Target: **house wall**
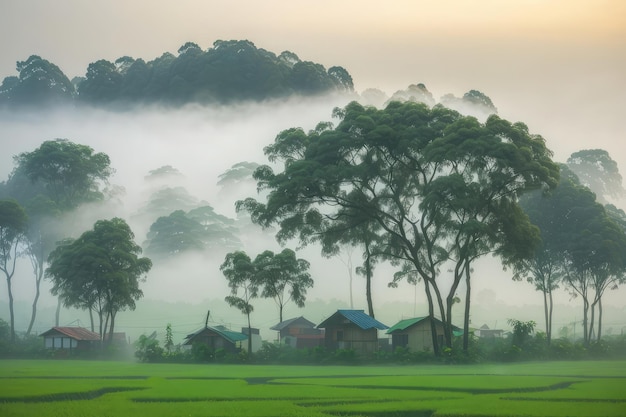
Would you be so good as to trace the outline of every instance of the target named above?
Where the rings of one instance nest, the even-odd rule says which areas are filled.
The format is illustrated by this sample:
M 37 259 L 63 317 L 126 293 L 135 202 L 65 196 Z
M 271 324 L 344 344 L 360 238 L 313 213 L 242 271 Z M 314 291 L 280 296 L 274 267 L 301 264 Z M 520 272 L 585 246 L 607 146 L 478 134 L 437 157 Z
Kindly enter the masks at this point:
M 394 335 L 407 335 L 408 341 L 406 347 L 415 352 L 424 351 L 433 351 L 432 337 L 431 332 L 430 324 L 428 320 L 423 321 L 401 332 L 394 332 Z M 437 335 L 442 343 L 444 333 L 442 324 L 437 324 L 436 329 Z M 399 347 L 395 342 L 392 349 Z
M 44 347 L 50 349 L 74 349 L 78 347 L 78 341 L 69 337 L 65 336 L 45 336 L 44 339 Z
M 354 350 L 360 354 L 368 354 L 378 351 L 378 333 L 376 329 L 372 329 L 364 330 L 354 325 L 346 325 L 344 326 L 339 326 L 327 327 L 325 334 L 326 348 L 330 350 L 345 349 L 350 349 Z

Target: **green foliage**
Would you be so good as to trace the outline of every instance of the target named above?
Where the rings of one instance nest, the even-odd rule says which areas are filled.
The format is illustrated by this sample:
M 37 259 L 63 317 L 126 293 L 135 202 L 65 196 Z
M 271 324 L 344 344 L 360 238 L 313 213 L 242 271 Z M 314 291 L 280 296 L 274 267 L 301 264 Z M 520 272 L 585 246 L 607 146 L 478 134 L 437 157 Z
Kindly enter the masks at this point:
M 587 149 L 572 153 L 567 162 L 568 168 L 576 174 L 582 184 L 586 186 L 595 193 L 598 201 L 604 204 L 609 198 L 618 199 L 626 195 L 626 191 L 622 184 L 622 178 L 619 172 L 618 164 L 614 161 L 606 150 L 598 149 Z
M 114 62 L 102 59 L 89 64 L 84 78 L 78 79 L 76 88 L 57 66 L 36 55 L 29 57 L 27 61 L 17 63 L 19 77 L 11 76 L 5 78 L 0 87 L 0 105 L 12 107 L 26 105 L 31 106 L 73 102 L 103 106 L 117 105 L 121 106 L 152 103 L 179 105 L 190 103 L 227 103 L 245 100 L 264 100 L 287 97 L 291 95 L 314 95 L 332 92 L 354 92 L 352 77 L 344 68 L 337 66 L 330 67 L 327 71 L 321 64 L 300 60 L 296 54 L 286 51 L 279 55 L 257 47 L 249 40 L 218 40 L 205 52 L 194 42 L 187 42 L 178 49 L 178 56 L 166 53 L 149 62 L 127 56 L 120 57 Z
M 174 347 L 172 328 L 171 324 L 169 322 L 166 327 L 166 332 L 164 346 L 165 352 L 169 355 L 171 355 Z
M 110 160 L 107 154 L 101 153 L 95 153 L 91 147 L 74 143 L 66 139 L 58 139 L 43 142 L 40 147 L 31 152 L 24 152 L 14 157 L 16 169 L 9 181 L 9 186 L 14 176 L 19 180 L 22 175 L 26 177 L 34 184 L 40 184 L 43 188 L 34 188 L 54 203 L 59 211 L 71 210 L 83 203 L 101 200 L 103 196 L 101 187 L 114 171 L 110 167 Z M 30 200 L 38 195 L 34 194 L 29 197 Z
M 4 79 L 0 88 L 0 104 L 12 107 L 34 107 L 71 104 L 75 95 L 74 86 L 61 70 L 55 65 L 37 55 L 32 55 L 25 61 L 18 61 L 16 67 L 20 77 L 8 77 Z
M 543 138 L 530 134 L 523 123 L 511 123 L 492 114 L 484 123 L 441 106 L 429 107 L 423 103 L 391 101 L 383 110 L 353 102 L 334 113 L 342 119 L 335 128 L 324 125 L 307 133 L 294 128 L 283 131 L 263 150 L 271 163 L 282 164 L 276 172 L 269 166 L 259 167 L 254 174 L 259 189 L 268 192 L 267 203 L 262 203 L 251 198 L 237 202 L 237 208 L 249 212 L 253 221 L 265 227 L 278 226 L 277 239 L 280 243 L 295 239 L 302 245 L 320 241 L 326 253 L 335 253 L 337 245 L 358 242 L 364 246 L 364 271 L 369 277 L 375 260 L 387 260 L 404 272 L 395 277 L 419 277 L 425 284 L 425 291 L 436 296 L 428 298 L 429 314 L 440 313 L 444 325 L 445 345 L 450 347 L 452 342 L 452 307 L 461 279 L 471 283 L 472 264 L 477 259 L 490 253 L 498 255 L 507 262 L 531 257 L 539 240 L 539 232 L 518 205 L 518 195 L 533 189 L 555 187 L 558 177 L 558 167 L 551 159 Z M 453 281 L 441 278 L 442 265 L 448 262 L 454 263 Z M 440 354 L 436 337 L 433 343 L 435 354 Z M 468 327 L 470 312 L 467 308 L 464 327 Z M 468 291 L 465 300 L 472 299 Z
M 135 355 L 139 361 L 144 362 L 157 362 L 161 360 L 164 354 L 164 350 L 159 346 L 159 342 L 154 338 L 149 337 L 145 335 L 141 335 L 135 343 L 134 345 L 136 350 Z
M 60 296 L 66 306 L 73 306 L 77 308 L 92 310 L 98 314 L 100 322 L 100 335 L 104 336 L 107 330 L 103 328 L 105 318 L 110 319 L 110 328 L 109 335 L 113 335 L 115 314 L 126 309 L 135 310 L 135 301 L 142 297 L 144 292 L 138 287 L 152 267 L 151 259 L 139 257 L 142 249 L 133 241 L 134 235 L 127 223 L 123 219 L 115 218 L 110 220 L 101 220 L 96 222 L 92 230 L 85 232 L 77 239 L 57 247 L 49 256 L 49 265 L 45 273 L 53 281 L 52 294 Z
M 513 327 L 513 333 L 512 344 L 522 349 L 530 335 L 532 334 L 537 324 L 533 321 L 526 321 L 526 322 L 515 319 L 510 319 L 506 322 Z

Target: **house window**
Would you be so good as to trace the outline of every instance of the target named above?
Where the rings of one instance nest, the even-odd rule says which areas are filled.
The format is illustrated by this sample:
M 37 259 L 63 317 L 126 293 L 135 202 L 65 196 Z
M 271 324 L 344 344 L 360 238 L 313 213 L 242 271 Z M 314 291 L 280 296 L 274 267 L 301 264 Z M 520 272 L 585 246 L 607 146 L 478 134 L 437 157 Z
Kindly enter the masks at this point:
M 343 330 L 337 330 L 336 335 L 336 339 L 339 343 L 339 341 L 343 341 L 344 337 Z

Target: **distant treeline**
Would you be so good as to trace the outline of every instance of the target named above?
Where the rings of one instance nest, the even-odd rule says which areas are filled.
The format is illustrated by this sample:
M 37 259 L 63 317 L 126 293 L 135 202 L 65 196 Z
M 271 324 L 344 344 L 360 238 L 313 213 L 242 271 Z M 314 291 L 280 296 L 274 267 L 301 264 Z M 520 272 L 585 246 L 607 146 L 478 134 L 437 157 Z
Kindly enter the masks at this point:
M 285 97 L 293 95 L 311 96 L 332 92 L 354 92 L 352 77 L 343 67 L 335 66 L 326 69 L 323 65 L 308 61 L 303 61 L 293 52 L 285 51 L 278 55 L 255 46 L 252 42 L 245 40 L 218 40 L 205 52 L 196 43 L 188 42 L 179 47 L 177 56 L 167 52 L 150 62 L 125 56 L 111 62 L 103 59 L 89 64 L 85 77 L 76 77 L 71 80 L 54 64 L 34 54 L 26 60 L 17 62 L 16 68 L 20 75 L 5 77 L 0 88 L 0 106 L 13 108 L 62 104 L 86 104 L 100 106 L 137 104 L 153 104 L 180 105 L 190 103 L 228 103 L 247 100 L 257 101 Z

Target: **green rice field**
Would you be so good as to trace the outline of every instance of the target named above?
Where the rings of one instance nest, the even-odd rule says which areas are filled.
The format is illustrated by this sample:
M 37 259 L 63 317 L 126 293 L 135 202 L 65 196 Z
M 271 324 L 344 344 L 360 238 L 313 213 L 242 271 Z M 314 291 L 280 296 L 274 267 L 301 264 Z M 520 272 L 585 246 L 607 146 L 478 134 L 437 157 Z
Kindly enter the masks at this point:
M 66 417 L 91 416 L 186 416 L 315 416 L 319 417 L 344 416 L 406 417 L 411 416 L 626 416 L 626 361 L 544 362 L 497 365 L 323 366 L 307 366 L 155 364 L 68 360 L 0 360 L 0 416 L 62 416 Z

